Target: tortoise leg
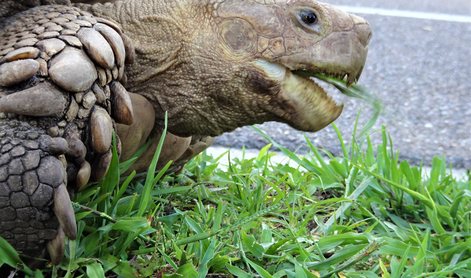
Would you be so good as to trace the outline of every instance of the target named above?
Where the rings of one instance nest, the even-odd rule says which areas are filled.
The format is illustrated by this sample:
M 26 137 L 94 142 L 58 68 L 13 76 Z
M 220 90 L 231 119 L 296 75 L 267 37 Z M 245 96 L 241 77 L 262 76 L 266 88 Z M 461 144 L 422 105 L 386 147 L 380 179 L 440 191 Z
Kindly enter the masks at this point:
M 64 127 L 63 137 L 49 135 L 50 129 L 40 125 L 41 119 L 10 114 L 1 113 L 0 126 L 0 236 L 7 240 L 17 251 L 31 257 L 42 257 L 47 247 L 51 260 L 55 264 L 59 264 L 63 258 L 65 243 L 65 237 L 74 241 L 77 235 L 75 217 L 69 193 L 78 190 L 94 178 L 99 180 L 106 174 L 111 158 L 111 137 L 114 125 L 106 111 L 102 114 L 103 108 L 94 106 L 89 117 L 84 117 L 83 121 L 89 123 L 89 127 L 78 130 L 75 122 L 71 122 Z M 95 140 L 99 143 L 94 145 Z M 98 113 L 98 117 L 93 116 Z M 92 138 L 87 140 L 82 138 Z
M 13 119 L 1 119 L 0 125 L 0 236 L 7 240 L 19 252 L 35 257 L 42 257 L 47 244 L 48 245 L 52 261 L 56 264 L 60 262 L 64 253 L 65 239 L 64 235 L 71 239 L 76 239 L 76 227 L 74 213 L 67 190 L 66 160 L 65 155 L 68 149 L 67 141 L 60 137 L 52 138 L 41 129 L 24 122 Z
M 99 180 L 106 174 L 111 160 L 111 147 L 112 135 L 115 125 L 108 112 L 102 107 L 95 105 L 80 120 L 60 121 L 58 124 L 55 118 L 47 118 L 33 117 L 2 112 L 0 116 L 0 236 L 4 238 L 19 252 L 32 257 L 41 257 L 46 247 L 54 264 L 60 264 L 64 253 L 65 237 L 74 240 L 77 235 L 74 212 L 69 194 L 81 189 L 90 180 Z M 2 97 L 0 102 L 9 104 L 12 97 Z M 23 94 L 19 92 L 7 96 L 14 96 Z M 61 133 L 54 132 L 59 125 Z
M 133 114 L 133 123 L 130 125 L 120 124 L 116 124 L 116 131 L 121 141 L 122 146 L 122 150 L 120 158 L 121 161 L 125 161 L 131 158 L 146 142 L 150 134 L 154 127 L 155 119 L 155 113 L 153 108 L 149 101 L 143 96 L 133 93 L 129 93 L 132 104 Z
M 125 79 L 125 63 L 132 63 L 134 52 L 132 45 L 119 26 L 113 22 L 97 18 L 75 7 L 57 6 L 52 5 L 39 7 L 11 17 L 0 29 L 0 48 L 2 55 L 0 62 L 0 176 L 0 234 L 17 250 L 31 256 L 40 256 L 48 248 L 53 264 L 58 264 L 62 258 L 65 238 L 75 239 L 76 233 L 74 214 L 69 194 L 84 187 L 90 181 L 97 181 L 103 178 L 109 167 L 112 155 L 112 136 L 117 123 L 129 124 L 133 122 L 132 103 L 123 83 Z M 39 28 L 51 28 L 62 29 L 61 34 L 55 31 L 44 37 L 33 31 Z M 27 45 L 22 45 L 16 34 L 21 32 L 26 38 Z M 118 155 L 121 144 L 117 136 Z M 62 27 L 58 22 L 68 23 Z M 36 19 L 42 19 L 39 24 Z
M 156 168 L 157 171 L 163 169 L 168 162 L 172 160 L 172 164 L 167 171 L 168 173 L 179 172 L 189 160 L 209 147 L 215 139 L 212 137 L 203 137 L 199 138 L 187 137 L 180 137 L 167 132 L 164 141 Z M 129 168 L 125 174 L 130 174 L 133 170 L 138 173 L 147 171 L 157 148 L 163 131 L 158 128 L 154 128 L 148 138 L 153 141 L 150 145 L 133 165 Z
M 142 172 L 147 171 L 159 143 L 162 133 L 161 129 L 154 126 L 155 120 L 155 113 L 154 109 L 150 103 L 145 97 L 133 93 L 129 93 L 132 103 L 134 122 L 130 125 L 117 124 L 117 132 L 122 144 L 122 152 L 120 158 L 121 162 L 129 159 L 149 140 L 154 140 L 151 144 L 127 172 L 128 174 L 135 170 L 137 172 Z M 167 132 L 156 169 L 160 170 L 170 161 L 174 162 L 168 172 L 174 172 L 178 171 L 193 157 L 203 151 L 212 144 L 215 138 L 209 137 L 180 137 Z
M 144 145 L 150 140 L 154 140 L 151 144 L 127 172 L 129 175 L 132 171 L 141 172 L 147 171 L 159 143 L 162 133 L 160 129 L 154 127 L 155 119 L 155 113 L 153 108 L 149 101 L 143 96 L 133 93 L 129 93 L 132 103 L 134 122 L 130 125 L 117 124 L 117 132 L 122 144 L 122 153 L 120 157 L 121 162 L 129 159 Z M 162 169 L 169 161 L 178 159 L 187 149 L 191 141 L 190 137 L 184 138 L 175 136 L 169 133 L 167 133 L 158 163 L 157 170 Z

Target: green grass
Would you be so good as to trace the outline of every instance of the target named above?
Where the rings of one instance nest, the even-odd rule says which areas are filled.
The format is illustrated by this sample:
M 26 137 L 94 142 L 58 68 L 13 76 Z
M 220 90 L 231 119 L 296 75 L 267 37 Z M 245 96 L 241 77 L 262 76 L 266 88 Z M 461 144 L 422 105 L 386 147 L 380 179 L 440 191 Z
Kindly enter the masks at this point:
M 431 173 L 425 173 L 421 167 L 411 167 L 407 161 L 400 161 L 385 128 L 377 132 L 382 134 L 382 144 L 374 147 L 368 135 L 357 138 L 353 144 L 345 145 L 338 129 L 339 141 L 343 149 L 343 157 L 337 157 L 314 146 L 305 139 L 312 152 L 301 156 L 287 150 L 262 133 L 272 143 L 261 150 L 257 158 L 227 160 L 202 154 L 190 161 L 179 175 L 150 171 L 144 176 L 131 181 L 134 175 L 123 178 L 120 174 L 130 163 L 119 164 L 115 155 L 105 179 L 77 194 L 74 201 L 78 226 L 78 240 L 69 242 L 63 263 L 57 267 L 48 266 L 42 270 L 32 271 L 21 265 L 20 258 L 0 239 L 0 265 L 7 264 L 19 267 L 28 277 L 192 277 L 205 277 L 210 274 L 221 274 L 213 277 L 443 277 L 471 277 L 471 177 L 459 181 L 449 172 L 444 158 L 434 158 Z M 273 164 L 270 159 L 274 154 L 268 150 L 272 144 L 291 159 L 293 163 Z M 158 153 L 149 169 L 154 169 Z M 223 169 L 220 164 L 229 165 Z

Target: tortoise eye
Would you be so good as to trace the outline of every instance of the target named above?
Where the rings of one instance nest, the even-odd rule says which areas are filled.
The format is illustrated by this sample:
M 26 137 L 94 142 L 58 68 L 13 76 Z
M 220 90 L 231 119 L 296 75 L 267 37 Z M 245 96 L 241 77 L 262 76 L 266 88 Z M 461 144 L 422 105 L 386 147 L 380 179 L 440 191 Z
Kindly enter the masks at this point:
M 312 25 L 316 23 L 318 18 L 317 19 L 317 15 L 313 12 L 308 10 L 302 10 L 300 14 L 301 19 L 304 23 L 308 25 Z

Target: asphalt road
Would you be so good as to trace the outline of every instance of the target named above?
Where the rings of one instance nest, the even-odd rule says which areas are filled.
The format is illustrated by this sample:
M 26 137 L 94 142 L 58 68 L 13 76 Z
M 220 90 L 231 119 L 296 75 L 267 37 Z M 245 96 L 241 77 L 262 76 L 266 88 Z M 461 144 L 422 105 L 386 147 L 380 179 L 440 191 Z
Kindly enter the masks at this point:
M 358 0 L 332 0 L 327 2 L 352 8 L 374 8 L 355 11 L 359 15 L 368 20 L 373 27 L 374 33 L 366 66 L 359 83 L 373 92 L 383 101 L 386 111 L 377 122 L 375 129 L 385 125 L 394 143 L 394 150 L 400 150 L 400 159 L 407 159 L 414 164 L 421 163 L 430 164 L 434 156 L 444 155 L 455 168 L 471 168 L 471 0 L 413 0 L 378 1 Z M 234 148 L 261 148 L 268 143 L 265 139 L 248 126 L 218 137 L 214 144 Z M 292 129 L 286 125 L 277 123 L 267 123 L 258 126 L 279 143 L 292 150 L 300 148 L 300 153 L 307 150 L 303 133 Z M 363 107 L 360 123 L 366 123 L 372 111 L 365 104 L 353 99 L 346 99 L 344 113 L 336 122 L 346 142 L 350 141 L 354 123 L 360 107 Z M 332 126 L 317 133 L 305 133 L 316 146 L 324 148 L 338 156 L 341 152 L 340 145 Z M 416 12 L 405 13 L 406 17 L 390 16 L 399 10 Z M 381 137 L 377 134 L 372 136 L 373 143 L 380 144 Z M 374 11 L 381 11 L 380 16 Z

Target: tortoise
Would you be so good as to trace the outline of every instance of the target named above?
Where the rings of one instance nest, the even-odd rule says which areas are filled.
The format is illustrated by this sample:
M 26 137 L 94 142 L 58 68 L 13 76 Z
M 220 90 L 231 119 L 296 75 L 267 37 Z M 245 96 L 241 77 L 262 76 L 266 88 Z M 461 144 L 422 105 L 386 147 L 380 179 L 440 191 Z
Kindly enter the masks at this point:
M 360 78 L 365 63 L 372 32 L 371 26 L 362 18 L 312 0 L 140 0 L 90 4 L 72 4 L 67 0 L 7 0 L 0 14 L 0 57 L 0 235 L 21 253 L 43 258 L 48 253 L 53 264 L 60 264 L 64 253 L 65 238 L 75 239 L 77 234 L 71 196 L 90 182 L 102 179 L 108 170 L 112 154 L 112 136 L 115 131 L 120 160 L 125 161 L 150 140 L 155 140 L 130 170 L 146 172 L 164 127 L 164 117 L 168 114 L 168 128 L 158 168 L 174 160 L 172 171 L 179 171 L 187 161 L 210 145 L 216 136 L 242 126 L 272 121 L 284 122 L 299 130 L 314 132 L 324 128 L 340 115 L 343 107 L 331 99 L 317 83 L 306 75 L 322 74 L 343 79 L 350 85 Z

